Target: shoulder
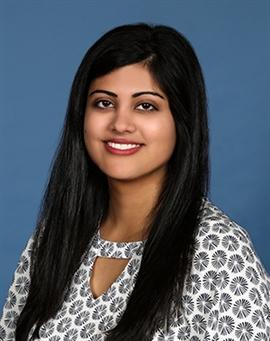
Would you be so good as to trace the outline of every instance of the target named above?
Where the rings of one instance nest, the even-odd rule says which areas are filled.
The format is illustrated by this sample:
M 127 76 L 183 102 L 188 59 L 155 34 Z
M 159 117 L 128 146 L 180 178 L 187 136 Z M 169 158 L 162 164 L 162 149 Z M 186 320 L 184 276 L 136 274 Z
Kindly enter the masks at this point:
M 240 255 L 249 263 L 254 263 L 258 258 L 251 239 L 246 229 L 238 224 L 219 208 L 215 205 L 207 198 L 205 198 L 202 205 L 200 219 L 195 241 L 195 246 L 196 252 L 201 251 L 205 251 L 209 254 L 216 251 L 225 252 L 227 256 L 230 255 Z
M 28 240 L 22 252 L 16 269 L 13 276 L 13 280 L 8 292 L 8 294 L 3 310 L 2 316 L 0 319 L 0 340 L 2 340 L 1 335 L 5 341 L 7 336 L 9 340 L 13 339 L 13 334 L 15 330 L 16 324 L 17 319 L 21 312 L 26 302 L 30 285 L 31 256 L 33 247 L 33 235 Z
M 186 336 L 182 339 L 197 340 L 217 340 L 221 341 L 232 340 L 268 340 L 270 333 L 270 284 L 269 277 L 254 249 L 252 242 L 246 230 L 235 222 L 225 213 L 207 198 L 202 201 L 199 224 L 195 238 L 195 248 L 191 263 L 191 269 L 186 279 L 181 300 L 180 310 L 177 297 L 174 303 L 172 317 L 172 335 L 182 335 L 185 330 Z
M 248 285 L 254 284 L 262 290 L 269 298 L 270 280 L 269 276 L 257 254 L 251 239 L 245 228 L 239 225 L 206 197 L 202 203 L 200 219 L 195 238 L 195 248 L 193 256 L 191 260 L 191 267 L 189 279 L 199 283 L 198 287 L 205 285 L 205 289 L 210 289 L 214 291 L 222 289 L 224 285 L 233 282 L 238 283 L 238 281 Z M 210 281 L 213 285 L 209 285 Z
M 23 258 L 25 258 L 29 260 L 30 261 L 33 249 L 34 241 L 34 235 L 32 234 L 29 239 L 28 239 L 24 248 L 21 254 L 20 261 Z
M 239 225 L 207 198 L 203 201 L 199 225 L 195 239 L 195 250 L 192 261 L 191 272 L 191 278 L 196 278 L 201 284 L 204 289 L 223 290 L 228 287 L 230 287 L 231 292 L 241 297 L 240 291 L 247 292 L 253 288 L 253 292 L 258 292 L 269 301 L 270 280 L 269 275 L 263 265 L 255 249 L 251 239 L 245 228 Z M 239 287 L 243 288 L 238 291 Z
M 191 270 L 186 280 L 183 297 L 184 315 L 192 327 L 192 335 L 201 336 L 201 332 L 195 328 L 198 321 L 204 331 L 208 325 L 207 332 L 216 336 L 218 340 L 229 340 L 229 337 L 240 339 L 244 338 L 247 328 L 249 333 L 248 340 L 266 340 L 270 332 L 270 279 L 255 250 L 251 240 L 246 230 L 235 222 L 219 208 L 206 198 L 203 204 L 195 242 L 195 251 L 192 259 Z

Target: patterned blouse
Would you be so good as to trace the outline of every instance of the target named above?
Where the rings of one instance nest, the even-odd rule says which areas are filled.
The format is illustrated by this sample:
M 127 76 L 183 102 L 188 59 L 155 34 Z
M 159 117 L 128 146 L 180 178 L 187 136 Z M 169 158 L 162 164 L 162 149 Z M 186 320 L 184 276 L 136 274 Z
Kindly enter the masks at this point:
M 197 341 L 270 341 L 270 279 L 254 250 L 252 243 L 246 231 L 229 218 L 225 213 L 215 206 L 209 199 L 205 199 L 205 204 L 196 239 L 196 249 L 190 275 L 186 280 L 183 296 L 184 311 L 180 314 L 176 308 L 169 321 L 169 328 L 160 329 L 156 331 L 152 341 L 172 341 L 176 340 Z M 102 239 L 98 231 L 92 241 L 91 246 L 80 267 L 75 274 L 69 291 L 60 310 L 55 317 L 46 322 L 41 328 L 39 334 L 40 340 L 57 341 L 75 341 L 84 340 L 101 341 L 106 340 L 106 332 L 116 326 L 126 307 L 128 299 L 135 284 L 143 252 L 145 241 L 131 242 L 115 242 Z M 14 340 L 14 333 L 16 326 L 16 321 L 26 301 L 30 282 L 29 269 L 32 240 L 31 237 L 23 252 L 12 283 L 0 322 L 0 340 L 7 341 Z M 92 295 L 89 285 L 89 280 L 96 256 L 129 259 L 128 263 L 121 274 L 108 290 L 96 299 Z

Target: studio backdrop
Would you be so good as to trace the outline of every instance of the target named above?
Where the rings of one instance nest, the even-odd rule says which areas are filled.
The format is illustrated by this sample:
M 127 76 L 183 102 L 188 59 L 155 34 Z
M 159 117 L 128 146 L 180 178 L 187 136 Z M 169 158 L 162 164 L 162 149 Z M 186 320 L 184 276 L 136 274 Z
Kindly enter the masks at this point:
M 228 1 L 160 0 L 136 1 L 57 0 L 45 1 L 26 0 L 22 1 L 0 0 L 0 165 L 0 269 L 0 306 L 2 306 L 21 252 L 34 229 L 36 218 L 63 122 L 72 80 L 81 58 L 92 43 L 109 29 L 122 24 L 143 22 L 169 25 L 181 32 L 190 40 L 198 56 L 204 72 L 209 103 L 210 150 L 211 170 L 210 199 L 235 221 L 247 230 L 266 269 L 270 271 L 269 236 L 270 169 L 269 152 L 270 114 L 269 110 L 270 58 L 270 2 L 266 0 L 253 1 L 249 0 Z

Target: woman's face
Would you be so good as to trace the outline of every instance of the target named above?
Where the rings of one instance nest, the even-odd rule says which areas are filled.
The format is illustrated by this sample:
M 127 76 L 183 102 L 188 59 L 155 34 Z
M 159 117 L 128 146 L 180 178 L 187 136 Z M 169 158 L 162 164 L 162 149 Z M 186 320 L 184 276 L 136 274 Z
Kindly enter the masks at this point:
M 85 113 L 84 126 L 84 140 L 89 155 L 95 164 L 110 178 L 120 180 L 133 180 L 150 175 L 163 176 L 166 171 L 166 165 L 171 156 L 174 149 L 176 138 L 175 126 L 172 114 L 169 108 L 168 99 L 155 82 L 147 68 L 143 64 L 139 63 L 122 67 L 94 80 L 90 85 Z

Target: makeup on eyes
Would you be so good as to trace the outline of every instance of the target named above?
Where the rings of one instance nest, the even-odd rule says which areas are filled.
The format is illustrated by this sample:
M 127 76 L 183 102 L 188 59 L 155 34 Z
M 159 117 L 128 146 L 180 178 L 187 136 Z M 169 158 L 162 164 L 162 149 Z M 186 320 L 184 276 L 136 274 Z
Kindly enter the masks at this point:
M 107 97 L 101 97 L 95 96 L 94 94 L 95 90 L 93 92 L 89 94 L 89 96 L 94 95 L 94 96 L 94 100 L 89 98 L 89 101 L 92 108 L 104 110 L 108 109 L 113 108 L 114 105 L 117 105 L 117 98 L 116 100 L 114 95 L 113 97 L 115 98 Z M 135 108 L 140 111 L 144 111 L 149 112 L 158 111 L 160 106 L 160 105 L 154 102 L 154 104 L 152 99 L 146 98 L 140 98 L 140 100 L 135 102 L 134 107 Z M 141 106 L 141 110 L 137 108 Z
M 110 100 L 108 99 L 98 99 L 98 98 L 92 102 L 92 106 L 95 108 L 102 109 L 102 110 L 109 109 L 111 108 L 110 104 L 115 104 Z M 137 110 L 148 111 L 156 111 L 158 110 L 158 106 L 157 105 L 152 103 L 149 101 L 145 100 L 140 102 L 135 105 L 135 109 L 136 108 L 140 106 L 143 106 L 147 105 L 149 107 L 147 108 L 151 107 L 151 109 L 143 108 L 145 109 L 139 109 Z M 103 105 L 105 104 L 109 104 L 108 106 L 100 106 L 99 104 Z

